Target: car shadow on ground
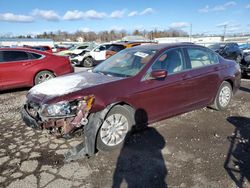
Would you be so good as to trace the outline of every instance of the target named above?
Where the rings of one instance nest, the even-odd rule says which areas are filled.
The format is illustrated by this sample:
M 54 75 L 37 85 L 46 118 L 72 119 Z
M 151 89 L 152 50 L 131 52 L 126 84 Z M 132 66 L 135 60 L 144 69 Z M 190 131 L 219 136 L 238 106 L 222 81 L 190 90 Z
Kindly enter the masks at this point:
M 244 117 L 237 117 L 233 116 L 227 118 L 228 122 L 230 122 L 235 128 L 235 129 L 232 135 L 228 137 L 229 143 L 230 141 L 230 146 L 228 152 L 224 165 L 224 167 L 231 178 L 239 188 L 240 188 L 244 187 L 244 182 L 247 182 L 246 181 L 250 182 L 250 118 Z
M 145 126 L 148 124 L 144 124 L 144 128 L 140 130 L 135 132 L 130 136 L 126 140 L 126 141 L 121 150 L 117 162 L 115 171 L 113 177 L 113 188 L 124 187 L 130 187 L 128 188 L 137 187 L 156 187 L 158 188 L 167 187 L 167 183 L 165 181 L 168 172 L 161 151 L 165 146 L 165 140 L 158 132 L 155 128 Z M 145 113 L 140 110 L 135 113 L 135 114 L 140 116 Z M 147 121 L 147 117 L 143 117 L 143 121 Z M 137 121 L 138 119 L 136 116 L 135 118 Z

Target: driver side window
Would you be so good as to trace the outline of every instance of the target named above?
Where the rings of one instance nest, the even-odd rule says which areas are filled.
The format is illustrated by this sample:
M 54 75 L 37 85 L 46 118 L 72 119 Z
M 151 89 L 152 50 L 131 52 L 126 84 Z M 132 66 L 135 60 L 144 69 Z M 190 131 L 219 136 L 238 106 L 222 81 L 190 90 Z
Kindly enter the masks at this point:
M 162 69 L 165 70 L 170 74 L 176 73 L 182 71 L 184 68 L 184 63 L 181 49 L 171 49 L 173 50 L 169 50 L 162 54 L 152 66 L 152 70 Z

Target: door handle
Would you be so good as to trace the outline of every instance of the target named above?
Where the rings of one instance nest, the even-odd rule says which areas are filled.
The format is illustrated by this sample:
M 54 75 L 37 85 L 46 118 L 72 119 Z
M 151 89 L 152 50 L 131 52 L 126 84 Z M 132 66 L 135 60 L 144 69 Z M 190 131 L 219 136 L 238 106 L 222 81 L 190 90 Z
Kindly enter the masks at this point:
M 192 77 L 188 74 L 186 74 L 182 76 L 183 81 L 184 80 L 186 80 Z
M 31 65 L 31 62 L 27 62 L 25 63 L 21 64 L 25 66 Z

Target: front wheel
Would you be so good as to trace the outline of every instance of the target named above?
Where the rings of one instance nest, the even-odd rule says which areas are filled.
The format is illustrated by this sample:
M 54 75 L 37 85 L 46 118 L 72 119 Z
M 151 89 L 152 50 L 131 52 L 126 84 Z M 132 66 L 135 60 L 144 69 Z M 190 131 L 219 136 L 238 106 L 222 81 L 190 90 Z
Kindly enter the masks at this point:
M 230 83 L 225 81 L 223 81 L 219 89 L 215 99 L 214 103 L 212 107 L 213 108 L 217 110 L 225 110 L 228 106 L 231 100 L 233 92 L 232 94 L 232 87 Z
M 99 130 L 97 137 L 97 149 L 103 151 L 107 151 L 115 149 L 121 147 L 126 139 L 128 137 L 132 127 L 134 118 L 132 112 L 127 108 L 123 106 L 117 105 L 112 108 L 107 115 L 104 121 Z
M 48 80 L 55 77 L 55 76 L 52 72 L 48 71 L 41 71 L 37 73 L 34 79 L 34 84 L 36 85 Z

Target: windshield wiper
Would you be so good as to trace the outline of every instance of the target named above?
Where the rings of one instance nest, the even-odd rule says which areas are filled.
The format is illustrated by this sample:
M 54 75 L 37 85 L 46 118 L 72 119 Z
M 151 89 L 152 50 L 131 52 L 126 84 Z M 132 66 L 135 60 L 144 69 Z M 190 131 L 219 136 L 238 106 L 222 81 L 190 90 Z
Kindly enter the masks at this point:
M 109 76 L 116 77 L 132 77 L 129 75 L 121 74 L 112 72 L 108 72 L 98 71 L 94 71 L 92 72 L 96 73 Z

